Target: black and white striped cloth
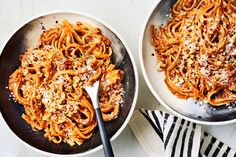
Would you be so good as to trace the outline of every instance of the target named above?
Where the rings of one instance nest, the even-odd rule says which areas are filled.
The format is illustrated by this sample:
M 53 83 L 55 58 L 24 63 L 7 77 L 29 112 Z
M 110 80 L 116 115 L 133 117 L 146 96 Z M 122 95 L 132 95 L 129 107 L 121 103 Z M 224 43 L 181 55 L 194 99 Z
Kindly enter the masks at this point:
M 201 126 L 183 119 L 177 117 L 165 112 L 157 110 L 153 111 L 144 109 L 135 111 L 130 121 L 129 125 L 140 143 L 146 152 L 150 157 L 236 157 L 236 152 L 226 145 L 218 140 L 214 137 L 206 133 L 201 131 Z

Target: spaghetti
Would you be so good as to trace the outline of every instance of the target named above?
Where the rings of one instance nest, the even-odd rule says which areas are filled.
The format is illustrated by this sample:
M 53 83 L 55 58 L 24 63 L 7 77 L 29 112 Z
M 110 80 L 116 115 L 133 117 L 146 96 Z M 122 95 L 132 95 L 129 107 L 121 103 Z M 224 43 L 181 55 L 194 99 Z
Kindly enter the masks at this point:
M 120 105 L 123 90 L 122 85 L 123 72 L 119 69 L 115 69 L 115 65 L 110 62 L 112 52 L 111 45 L 111 41 L 101 33 L 100 29 L 91 26 L 87 24 L 78 22 L 73 25 L 65 20 L 54 28 L 44 31 L 41 35 L 38 44 L 28 50 L 20 56 L 21 66 L 11 74 L 9 81 L 9 89 L 17 102 L 23 105 L 25 112 L 22 117 L 25 121 L 31 125 L 34 130 L 45 130 L 44 136 L 54 143 L 66 142 L 71 145 L 78 144 L 82 144 L 84 140 L 88 139 L 92 136 L 97 123 L 91 101 L 87 93 L 85 92 L 84 87 L 91 85 L 97 80 L 100 80 L 99 97 L 99 102 L 104 120 L 109 121 L 114 120 L 119 115 Z
M 171 92 L 178 97 L 183 99 L 192 98 L 201 100 L 215 106 L 234 103 L 236 102 L 236 30 L 236 3 L 232 0 L 178 0 L 173 6 L 170 18 L 166 25 L 156 29 L 155 26 L 151 25 L 152 42 L 155 48 L 158 65 L 161 70 L 165 72 L 165 82 Z

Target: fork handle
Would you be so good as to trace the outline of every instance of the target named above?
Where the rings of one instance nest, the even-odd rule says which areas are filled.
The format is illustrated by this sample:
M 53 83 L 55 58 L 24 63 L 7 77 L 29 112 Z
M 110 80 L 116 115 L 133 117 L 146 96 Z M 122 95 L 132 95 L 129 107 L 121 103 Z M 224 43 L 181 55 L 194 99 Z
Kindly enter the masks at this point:
M 101 138 L 103 145 L 103 146 L 105 157 L 114 157 L 114 155 L 111 145 L 109 137 L 108 137 L 106 129 L 104 125 L 101 112 L 100 107 L 96 108 L 95 107 L 95 111 L 98 123 L 98 126 Z

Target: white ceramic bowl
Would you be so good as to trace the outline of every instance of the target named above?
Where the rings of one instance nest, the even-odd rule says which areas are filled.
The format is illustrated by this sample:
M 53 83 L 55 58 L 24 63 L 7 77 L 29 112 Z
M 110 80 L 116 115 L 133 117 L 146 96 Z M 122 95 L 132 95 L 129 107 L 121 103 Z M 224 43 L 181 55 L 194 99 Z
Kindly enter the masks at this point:
M 148 86 L 152 93 L 160 103 L 172 113 L 178 116 L 197 123 L 209 125 L 213 125 L 226 124 L 231 123 L 236 121 L 236 104 L 232 104 L 231 106 L 223 106 L 215 108 L 208 104 L 204 104 L 203 102 L 198 102 L 192 99 L 184 100 L 178 98 L 171 93 L 164 82 L 164 73 L 157 71 L 156 61 L 156 57 L 154 56 L 155 52 L 154 48 L 151 44 L 151 39 L 150 26 L 152 25 L 159 26 L 166 23 L 170 9 L 177 0 L 162 0 L 161 2 L 157 1 L 156 5 L 151 9 L 149 14 L 145 22 L 140 35 L 139 51 L 139 55 L 142 72 L 146 82 Z

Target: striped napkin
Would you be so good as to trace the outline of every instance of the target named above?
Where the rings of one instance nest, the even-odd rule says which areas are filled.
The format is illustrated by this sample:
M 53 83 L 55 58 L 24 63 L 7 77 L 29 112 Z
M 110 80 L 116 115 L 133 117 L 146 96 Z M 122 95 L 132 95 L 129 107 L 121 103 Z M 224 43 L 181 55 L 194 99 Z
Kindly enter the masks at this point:
M 148 156 L 153 157 L 236 157 L 236 152 L 214 137 L 205 132 L 201 131 L 201 126 L 186 120 L 180 118 L 165 112 L 158 110 L 152 111 L 143 109 L 135 111 L 130 121 L 129 125 L 140 143 L 144 149 Z

